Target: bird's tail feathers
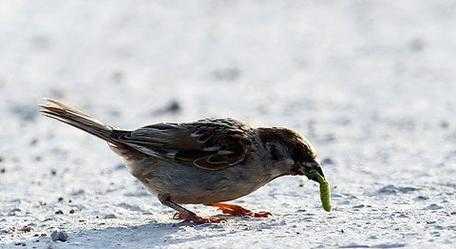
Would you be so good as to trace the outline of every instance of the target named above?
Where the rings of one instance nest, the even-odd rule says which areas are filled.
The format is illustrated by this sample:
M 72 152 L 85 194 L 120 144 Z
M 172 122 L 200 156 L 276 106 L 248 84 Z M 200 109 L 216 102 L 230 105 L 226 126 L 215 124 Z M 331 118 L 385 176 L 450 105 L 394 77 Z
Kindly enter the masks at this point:
M 46 101 L 38 106 L 40 106 L 40 112 L 45 116 L 49 117 L 67 124 L 80 129 L 98 137 L 109 142 L 111 139 L 111 135 L 113 130 L 112 127 L 108 126 L 92 117 L 73 107 L 67 105 L 59 101 L 51 99 L 43 99 Z

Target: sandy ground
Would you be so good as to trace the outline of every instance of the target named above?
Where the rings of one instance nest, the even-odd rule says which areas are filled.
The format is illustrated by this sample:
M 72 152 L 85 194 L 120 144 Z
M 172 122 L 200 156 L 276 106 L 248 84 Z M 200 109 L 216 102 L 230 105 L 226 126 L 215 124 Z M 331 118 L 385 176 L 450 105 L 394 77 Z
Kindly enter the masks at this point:
M 454 248 L 456 237 L 456 165 L 456 69 L 456 1 L 286 1 L 200 1 L 193 5 L 188 1 L 47 1 L 1 1 L 0 7 L 0 248 L 370 248 Z M 317 185 L 297 176 L 279 178 L 256 192 L 234 202 L 255 210 L 268 210 L 274 215 L 267 219 L 234 218 L 223 224 L 193 226 L 172 220 L 173 211 L 163 206 L 136 181 L 104 143 L 77 130 L 38 116 L 36 105 L 42 97 L 58 98 L 82 107 L 100 119 L 123 128 L 131 128 L 162 121 L 188 121 L 208 117 L 234 117 L 258 126 L 284 126 L 298 130 L 314 142 L 324 160 L 326 173 L 333 185 L 334 211 L 328 214 L 320 207 Z M 52 242 L 51 235 L 55 230 L 68 234 L 67 242 Z M 203 215 L 217 214 L 209 207 L 187 206 Z

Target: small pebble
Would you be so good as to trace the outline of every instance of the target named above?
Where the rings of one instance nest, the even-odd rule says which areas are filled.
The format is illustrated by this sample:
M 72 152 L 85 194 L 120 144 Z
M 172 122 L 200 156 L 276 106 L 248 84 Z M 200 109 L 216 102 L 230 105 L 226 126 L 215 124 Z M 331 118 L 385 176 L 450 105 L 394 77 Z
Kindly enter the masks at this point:
M 85 192 L 85 190 L 81 189 L 77 190 L 76 190 L 71 193 L 71 195 L 75 196 L 84 194 Z
M 417 200 L 427 200 L 430 198 L 426 196 L 418 196 L 414 199 Z
M 58 210 L 54 213 L 58 215 L 63 214 L 63 211 L 62 210 Z
M 444 129 L 447 129 L 449 126 L 450 125 L 448 121 L 444 120 L 440 122 L 440 127 Z
M 123 72 L 121 71 L 115 71 L 113 72 L 112 73 L 111 77 L 113 81 L 113 82 L 117 84 L 122 82 L 124 80 L 125 76 Z
M 417 37 L 410 41 L 409 46 L 410 49 L 414 52 L 419 52 L 423 50 L 426 46 L 426 42 L 421 38 Z
M 431 210 L 436 210 L 443 209 L 443 207 L 439 205 L 435 204 L 432 204 L 428 206 L 424 209 Z
M 29 226 L 25 226 L 20 228 L 17 230 L 24 232 L 30 232 L 32 229 L 33 228 Z
M 165 106 L 153 112 L 154 115 L 159 115 L 163 114 L 172 113 L 174 114 L 179 112 L 183 109 L 182 108 L 180 104 L 177 100 L 172 100 Z
M 38 142 L 38 139 L 36 138 L 32 139 L 30 142 L 30 146 L 36 146 Z
M 392 194 L 407 193 L 417 191 L 420 189 L 413 187 L 400 187 L 392 185 L 388 185 L 381 188 L 377 191 L 377 193 L 382 194 Z
M 179 102 L 175 101 L 177 100 L 172 100 L 167 106 L 165 109 L 167 112 L 173 112 L 171 113 L 179 112 L 181 110 L 181 106 L 180 106 Z
M 54 241 L 59 241 L 64 242 L 68 240 L 68 234 L 62 231 L 53 231 L 51 235 L 51 239 Z
M 334 161 L 330 158 L 325 158 L 322 162 L 323 165 L 334 165 L 335 164 Z
M 117 218 L 116 215 L 112 214 L 108 214 L 104 216 L 104 219 L 113 219 Z

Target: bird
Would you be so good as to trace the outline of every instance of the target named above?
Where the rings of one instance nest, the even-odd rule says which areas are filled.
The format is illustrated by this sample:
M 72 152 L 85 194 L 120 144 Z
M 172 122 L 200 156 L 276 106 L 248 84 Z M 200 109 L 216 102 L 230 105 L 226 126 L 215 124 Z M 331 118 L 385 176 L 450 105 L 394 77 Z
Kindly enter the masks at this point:
M 40 112 L 45 116 L 77 128 L 106 141 L 110 148 L 123 159 L 130 173 L 142 183 L 148 191 L 154 194 L 162 204 L 177 211 L 174 218 L 197 224 L 217 223 L 225 220 L 217 216 L 202 217 L 184 207 L 185 204 L 199 204 L 216 207 L 226 215 L 260 217 L 267 217 L 272 214 L 268 212 L 254 212 L 240 206 L 226 203 L 227 202 L 248 195 L 278 177 L 291 175 L 296 176 L 304 176 L 313 181 L 320 182 L 325 179 L 319 155 L 309 140 L 290 129 L 280 127 L 254 128 L 244 123 L 231 118 L 217 119 L 202 119 L 194 122 L 178 123 L 163 122 L 146 126 L 133 130 L 124 130 L 115 128 L 100 121 L 74 107 L 54 99 L 44 99 L 44 103 L 40 104 Z

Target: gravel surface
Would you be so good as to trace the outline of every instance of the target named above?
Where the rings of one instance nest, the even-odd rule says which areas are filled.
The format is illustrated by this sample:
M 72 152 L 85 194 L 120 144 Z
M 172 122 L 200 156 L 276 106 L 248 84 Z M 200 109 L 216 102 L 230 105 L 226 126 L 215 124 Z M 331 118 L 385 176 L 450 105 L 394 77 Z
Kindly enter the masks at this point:
M 211 1 L 180 1 L 5 1 L 0 4 L 0 164 L 0 248 L 336 248 L 455 248 L 456 234 L 456 164 L 456 28 L 456 3 L 451 1 L 301 1 Z M 39 116 L 36 105 L 44 97 L 57 98 L 78 106 L 113 125 L 128 129 L 162 121 L 189 121 L 207 117 L 231 117 L 246 121 L 255 126 L 286 126 L 305 134 L 317 147 L 325 164 L 325 172 L 333 186 L 333 211 L 328 214 L 320 206 L 317 185 L 299 177 L 280 177 L 254 193 L 233 202 L 257 211 L 268 210 L 274 215 L 268 219 L 230 218 L 226 223 L 195 226 L 172 220 L 173 210 L 163 206 L 136 181 L 103 142 L 80 131 Z M 201 215 L 214 215 L 216 211 L 208 207 L 188 205 Z

